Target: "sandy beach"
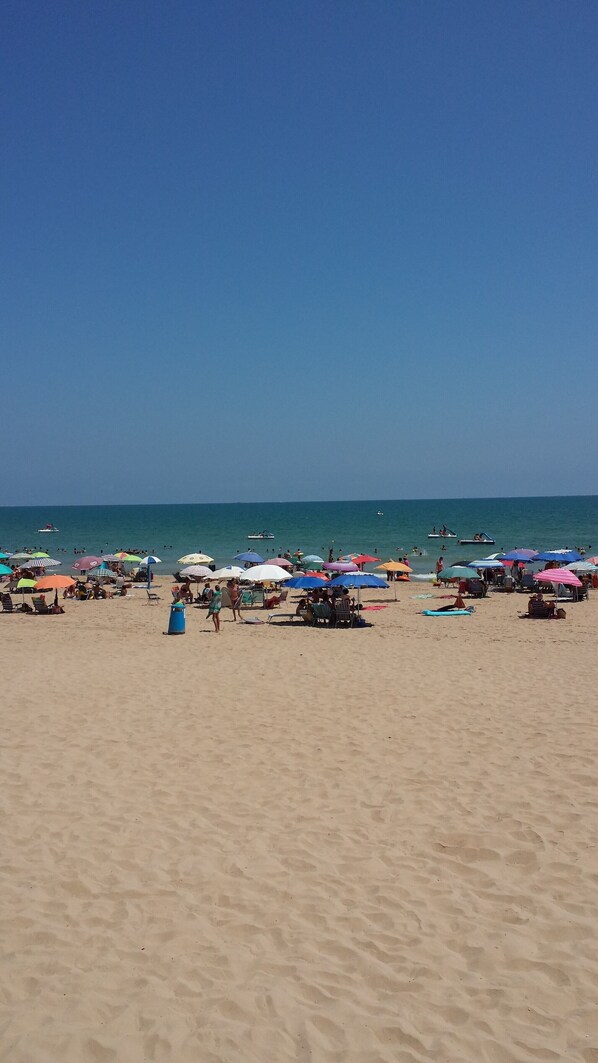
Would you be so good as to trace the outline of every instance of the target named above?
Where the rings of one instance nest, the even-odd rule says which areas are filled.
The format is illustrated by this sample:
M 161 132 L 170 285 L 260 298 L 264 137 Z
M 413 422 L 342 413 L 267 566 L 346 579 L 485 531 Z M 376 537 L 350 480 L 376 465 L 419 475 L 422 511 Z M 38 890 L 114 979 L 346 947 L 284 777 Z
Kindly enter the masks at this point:
M 4 838 L 2 865 L 1 1059 L 15 1063 L 357 1063 L 598 1061 L 596 700 L 598 595 L 567 608 L 566 621 L 519 620 L 526 596 L 497 594 L 476 603 L 472 617 L 426 619 L 422 585 L 401 585 L 397 604 L 389 591 L 363 596 L 389 603 L 363 630 L 233 624 L 227 610 L 217 637 L 202 610 L 187 608 L 187 634 L 167 638 L 170 585 L 161 579 L 161 603 L 149 605 L 144 591 L 106 602 L 66 602 L 64 616 L 2 615 L 3 698 L 2 803 Z

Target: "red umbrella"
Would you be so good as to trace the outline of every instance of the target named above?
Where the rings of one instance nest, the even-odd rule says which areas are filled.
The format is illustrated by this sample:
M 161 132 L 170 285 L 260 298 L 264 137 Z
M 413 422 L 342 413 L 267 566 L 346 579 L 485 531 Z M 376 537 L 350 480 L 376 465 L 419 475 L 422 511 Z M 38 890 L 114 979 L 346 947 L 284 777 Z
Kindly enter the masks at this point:
M 73 570 L 78 571 L 88 571 L 100 565 L 103 559 L 94 555 L 88 555 L 77 560 L 72 566 Z
M 353 563 L 359 566 L 368 563 L 372 563 L 376 561 L 380 561 L 380 558 L 369 555 L 364 554 L 360 554 L 352 558 Z

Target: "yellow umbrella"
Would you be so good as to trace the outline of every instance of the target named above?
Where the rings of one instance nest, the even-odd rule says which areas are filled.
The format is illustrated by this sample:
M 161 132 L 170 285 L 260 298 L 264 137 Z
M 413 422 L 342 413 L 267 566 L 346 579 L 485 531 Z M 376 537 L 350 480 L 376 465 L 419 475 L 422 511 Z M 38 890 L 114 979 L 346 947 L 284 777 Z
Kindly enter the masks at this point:
M 390 560 L 382 564 L 376 566 L 377 570 L 392 571 L 407 573 L 411 573 L 412 568 L 404 563 L 392 560 Z

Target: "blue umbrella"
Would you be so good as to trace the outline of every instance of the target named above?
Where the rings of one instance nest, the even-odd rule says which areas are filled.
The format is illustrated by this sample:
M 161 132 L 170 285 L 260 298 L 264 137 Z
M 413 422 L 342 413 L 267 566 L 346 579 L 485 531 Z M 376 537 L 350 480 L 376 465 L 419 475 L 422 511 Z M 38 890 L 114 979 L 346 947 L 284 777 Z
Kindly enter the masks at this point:
M 147 567 L 147 589 L 149 593 L 151 586 L 151 565 L 161 563 L 161 559 L 153 555 L 149 555 L 144 558 L 140 564 L 140 568 L 143 567 Z
M 285 583 L 285 587 L 301 589 L 317 589 L 328 585 L 326 580 L 313 576 L 298 576 L 290 579 Z
M 582 560 L 582 555 L 578 552 L 574 550 L 561 549 L 552 551 L 545 551 L 535 554 L 532 559 L 534 561 L 555 561 L 560 562 L 563 566 L 567 563 Z
M 503 560 L 508 561 L 513 561 L 526 562 L 531 560 L 536 557 L 536 551 L 531 549 L 514 549 L 504 555 Z
M 332 587 L 338 587 L 357 588 L 358 592 L 358 603 L 360 600 L 360 589 L 364 587 L 389 588 L 387 581 L 370 573 L 362 572 L 358 572 L 343 573 L 330 581 L 328 585 Z
M 264 559 L 260 555 L 253 551 L 248 551 L 235 555 L 234 559 L 246 562 L 260 564 L 264 563 Z
M 2 564 L 0 564 L 0 575 L 12 575 L 13 571 L 9 566 Z

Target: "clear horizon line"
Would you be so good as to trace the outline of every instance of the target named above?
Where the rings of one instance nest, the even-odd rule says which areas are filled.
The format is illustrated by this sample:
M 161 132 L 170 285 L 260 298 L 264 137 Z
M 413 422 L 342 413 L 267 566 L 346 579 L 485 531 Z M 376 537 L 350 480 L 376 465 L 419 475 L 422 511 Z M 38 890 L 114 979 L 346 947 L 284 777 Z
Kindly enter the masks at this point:
M 165 502 L 137 502 L 49 503 L 5 504 L 0 507 L 0 511 L 4 509 L 75 508 L 100 508 L 104 507 L 125 508 L 156 506 L 246 505 L 250 506 L 259 505 L 332 504 L 373 503 L 378 504 L 399 502 L 404 503 L 421 502 L 500 501 L 523 499 L 597 498 L 596 494 L 565 493 L 553 495 L 527 495 L 521 494 L 501 496 L 485 495 L 461 496 L 394 498 L 311 499 L 300 499 L 243 501 L 239 500 L 221 501 Z

